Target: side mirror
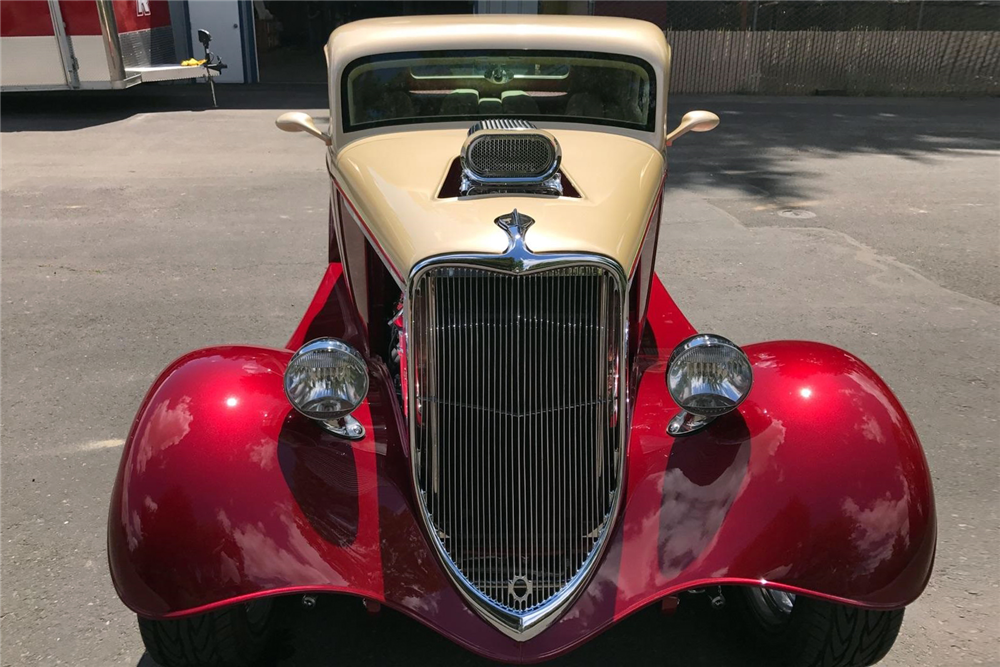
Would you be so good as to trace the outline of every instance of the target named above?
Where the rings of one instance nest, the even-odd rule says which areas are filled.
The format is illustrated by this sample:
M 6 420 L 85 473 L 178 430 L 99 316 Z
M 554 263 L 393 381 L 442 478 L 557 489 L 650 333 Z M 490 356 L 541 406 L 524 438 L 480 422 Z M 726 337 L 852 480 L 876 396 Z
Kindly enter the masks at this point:
M 668 134 L 664 140 L 664 146 L 671 146 L 674 140 L 689 132 L 707 132 L 717 127 L 720 122 L 719 117 L 714 113 L 702 110 L 697 110 L 686 113 L 682 118 L 678 127 Z
M 207 50 L 211 41 L 211 35 L 208 31 L 203 29 L 199 29 L 197 33 L 199 41 Z
M 331 137 L 317 128 L 311 116 L 303 112 L 287 112 L 276 118 L 276 126 L 280 129 L 287 132 L 305 132 L 322 140 L 328 147 L 332 142 Z

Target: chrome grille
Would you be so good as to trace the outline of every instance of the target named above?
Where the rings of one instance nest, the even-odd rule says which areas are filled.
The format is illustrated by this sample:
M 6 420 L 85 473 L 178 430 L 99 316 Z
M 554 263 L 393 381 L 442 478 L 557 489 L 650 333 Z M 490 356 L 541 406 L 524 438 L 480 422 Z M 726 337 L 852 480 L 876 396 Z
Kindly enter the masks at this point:
M 619 489 L 622 432 L 619 418 L 622 380 L 619 376 L 623 313 L 622 295 L 614 276 L 600 265 L 582 265 L 517 275 L 470 267 L 440 266 L 424 272 L 411 287 L 410 376 L 414 398 L 411 417 L 414 472 L 427 524 L 448 561 L 466 583 L 498 609 L 517 615 L 534 611 L 576 583 L 603 540 Z
M 535 125 L 531 122 L 517 119 L 507 118 L 496 118 L 492 119 L 486 119 L 479 121 L 469 128 L 469 135 L 472 135 L 481 130 L 530 130 L 537 129 Z

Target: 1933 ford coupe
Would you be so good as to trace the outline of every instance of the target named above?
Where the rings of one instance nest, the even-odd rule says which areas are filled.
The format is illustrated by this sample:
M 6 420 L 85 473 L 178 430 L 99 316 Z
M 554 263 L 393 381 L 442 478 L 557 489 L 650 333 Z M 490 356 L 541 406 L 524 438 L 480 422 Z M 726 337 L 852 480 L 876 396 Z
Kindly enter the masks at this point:
M 893 645 L 906 606 L 920 595 L 932 570 L 936 531 L 931 482 L 920 443 L 902 407 L 881 378 L 852 354 L 817 342 L 777 341 L 741 346 L 689 324 L 653 270 L 658 247 L 670 247 L 669 210 L 661 210 L 667 147 L 684 133 L 715 128 L 719 118 L 707 111 L 688 113 L 672 132 L 665 127 L 670 49 L 658 27 L 640 21 L 586 17 L 452 16 L 364 20 L 336 29 L 328 43 L 330 126 L 322 129 L 304 112 L 281 115 L 279 128 L 310 133 L 325 143 L 330 183 L 329 264 L 308 309 L 284 349 L 233 345 L 190 352 L 171 364 L 148 391 L 129 434 L 113 494 L 109 526 L 110 568 L 119 596 L 135 614 L 151 657 L 164 666 L 251 664 L 273 634 L 275 597 L 347 594 L 399 610 L 478 654 L 506 662 L 537 662 L 566 652 L 645 605 L 699 591 L 735 614 L 770 664 L 848 666 L 876 663 Z

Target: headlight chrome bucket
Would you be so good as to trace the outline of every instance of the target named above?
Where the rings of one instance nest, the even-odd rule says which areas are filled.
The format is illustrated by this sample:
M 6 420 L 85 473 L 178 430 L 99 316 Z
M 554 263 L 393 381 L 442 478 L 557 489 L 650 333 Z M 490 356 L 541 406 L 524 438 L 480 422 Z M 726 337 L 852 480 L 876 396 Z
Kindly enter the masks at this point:
M 681 342 L 674 350 L 669 360 L 666 378 L 668 389 L 672 398 L 683 411 L 672 420 L 668 428 L 670 435 L 679 435 L 691 433 L 702 428 L 715 418 L 736 409 L 749 393 L 752 385 L 752 367 L 745 353 L 730 340 L 713 334 L 698 334 Z
M 348 344 L 333 338 L 320 338 L 307 343 L 292 356 L 284 375 L 284 391 L 291 405 L 302 414 L 321 423 L 327 429 L 341 437 L 356 439 L 364 436 L 364 428 L 349 415 L 364 401 L 369 388 L 368 370 L 360 353 Z

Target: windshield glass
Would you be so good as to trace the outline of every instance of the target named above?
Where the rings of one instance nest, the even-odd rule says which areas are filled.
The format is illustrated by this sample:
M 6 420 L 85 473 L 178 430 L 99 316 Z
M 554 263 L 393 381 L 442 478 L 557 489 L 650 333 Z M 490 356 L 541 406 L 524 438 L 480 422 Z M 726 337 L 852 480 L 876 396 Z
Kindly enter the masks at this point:
M 343 132 L 347 132 L 389 125 L 485 119 L 505 116 L 538 121 L 577 122 L 653 131 L 655 122 L 655 76 L 649 64 L 639 59 L 620 55 L 523 50 L 519 51 L 457 51 L 392 54 L 362 58 L 346 66 L 341 81 Z

